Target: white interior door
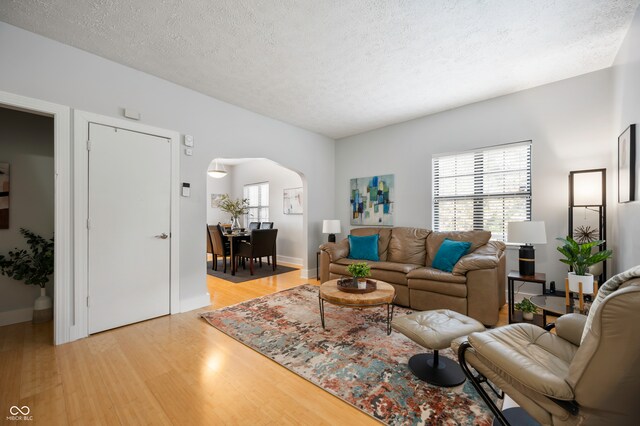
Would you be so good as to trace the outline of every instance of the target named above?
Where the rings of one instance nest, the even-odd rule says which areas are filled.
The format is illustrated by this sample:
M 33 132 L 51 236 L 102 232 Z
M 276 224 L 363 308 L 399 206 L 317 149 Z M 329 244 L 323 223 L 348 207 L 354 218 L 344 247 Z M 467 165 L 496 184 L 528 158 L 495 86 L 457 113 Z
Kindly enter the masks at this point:
M 164 138 L 99 124 L 91 123 L 89 127 L 89 144 L 88 303 L 88 325 L 90 334 L 170 313 L 170 208 L 171 146 L 170 141 Z

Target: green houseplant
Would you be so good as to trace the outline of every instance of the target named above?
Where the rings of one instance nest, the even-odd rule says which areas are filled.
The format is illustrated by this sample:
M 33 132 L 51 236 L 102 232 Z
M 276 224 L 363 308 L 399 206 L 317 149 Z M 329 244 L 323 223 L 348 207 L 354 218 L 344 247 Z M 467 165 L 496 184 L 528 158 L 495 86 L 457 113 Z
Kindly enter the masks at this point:
M 359 288 L 366 288 L 366 278 L 371 275 L 371 269 L 369 265 L 365 262 L 357 262 L 347 266 L 347 270 L 353 277 L 354 281 L 356 281 Z
M 223 194 L 216 202 L 216 207 L 223 211 L 227 213 L 231 216 L 232 224 L 232 229 L 235 230 L 240 228 L 239 217 L 248 213 L 249 209 L 249 199 L 233 199 L 227 194 Z
M 524 298 L 522 301 L 514 304 L 514 309 L 521 311 L 523 314 L 523 319 L 528 320 L 532 320 L 534 315 L 537 311 L 537 307 L 529 300 L 531 299 Z
M 7 256 L 0 255 L 0 273 L 8 277 L 25 283 L 29 285 L 38 285 L 40 288 L 40 296 L 35 300 L 33 322 L 44 322 L 52 319 L 52 300 L 45 292 L 45 287 L 54 271 L 54 240 L 44 238 L 28 230 L 21 228 L 20 233 L 26 238 L 29 249 L 15 249 L 9 252 Z
M 556 249 L 566 257 L 559 260 L 571 267 L 573 271 L 568 273 L 570 291 L 579 292 L 579 284 L 581 281 L 583 293 L 589 294 L 593 293 L 593 275 L 589 273 L 589 267 L 601 262 L 605 261 L 612 256 L 613 252 L 610 250 L 604 250 L 593 253 L 593 248 L 602 244 L 605 240 L 600 240 L 592 241 L 580 244 L 570 237 L 556 239 L 563 244 Z

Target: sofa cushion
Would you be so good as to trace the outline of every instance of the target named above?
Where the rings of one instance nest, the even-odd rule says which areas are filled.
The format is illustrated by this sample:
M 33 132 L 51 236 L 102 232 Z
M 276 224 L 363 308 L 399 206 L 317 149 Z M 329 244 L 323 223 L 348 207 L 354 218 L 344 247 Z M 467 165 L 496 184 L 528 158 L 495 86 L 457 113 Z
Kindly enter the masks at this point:
M 350 249 L 349 250 L 349 258 L 375 261 L 379 261 L 378 248 L 379 234 L 373 234 L 375 235 L 363 236 L 359 236 L 349 235 L 348 237 Z
M 434 231 L 429 234 L 426 243 L 427 257 L 425 265 L 430 267 L 442 243 L 446 239 L 444 238 L 455 241 L 467 241 L 472 244 L 467 253 L 472 253 L 479 248 L 487 243 L 491 237 L 491 231 L 458 231 L 438 232 Z
M 455 275 L 430 267 L 421 267 L 413 270 L 406 275 L 408 279 L 424 280 L 428 280 L 444 282 L 461 283 L 466 283 L 467 279 L 465 275 Z
M 467 298 L 467 287 L 465 283 L 458 283 L 439 281 L 419 279 L 408 279 L 408 287 L 412 290 L 417 290 L 434 293 L 463 298 Z
M 365 228 L 355 228 L 350 231 L 350 234 L 356 236 L 379 235 L 378 246 L 378 253 L 380 261 L 387 261 L 387 254 L 392 228 L 379 228 L 367 227 Z
M 465 255 L 470 247 L 471 243 L 464 241 L 453 241 L 446 238 L 442 243 L 432 263 L 432 267 L 447 272 L 452 272 L 454 266 L 458 261 L 461 258 Z
M 375 262 L 370 265 L 372 269 L 381 270 L 401 272 L 406 274 L 418 268 L 422 267 L 421 265 L 404 263 L 386 262 Z
M 391 262 L 425 265 L 426 255 L 426 240 L 431 231 L 419 228 L 397 227 L 392 230 L 389 244 L 387 260 Z
M 418 268 L 422 268 L 421 265 L 410 264 L 406 264 L 390 262 L 383 262 L 365 261 L 370 266 L 372 270 L 381 270 L 399 272 L 406 274 Z M 344 258 L 337 261 L 333 263 L 336 265 L 347 266 L 351 264 L 361 262 L 361 260 Z

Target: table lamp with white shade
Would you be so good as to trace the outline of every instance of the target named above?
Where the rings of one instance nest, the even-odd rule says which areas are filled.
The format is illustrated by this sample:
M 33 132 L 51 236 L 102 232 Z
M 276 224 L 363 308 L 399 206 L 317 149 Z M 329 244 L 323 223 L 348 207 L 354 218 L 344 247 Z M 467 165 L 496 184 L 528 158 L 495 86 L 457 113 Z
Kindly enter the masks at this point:
M 341 227 L 340 220 L 323 220 L 323 228 L 322 232 L 325 234 L 329 234 L 328 238 L 328 242 L 335 242 L 336 238 L 335 234 L 341 233 Z
M 514 243 L 518 243 L 522 244 L 519 250 L 519 274 L 525 276 L 531 276 L 535 274 L 535 251 L 533 244 L 547 244 L 545 226 L 544 221 L 525 221 L 521 222 L 508 222 L 508 241 Z

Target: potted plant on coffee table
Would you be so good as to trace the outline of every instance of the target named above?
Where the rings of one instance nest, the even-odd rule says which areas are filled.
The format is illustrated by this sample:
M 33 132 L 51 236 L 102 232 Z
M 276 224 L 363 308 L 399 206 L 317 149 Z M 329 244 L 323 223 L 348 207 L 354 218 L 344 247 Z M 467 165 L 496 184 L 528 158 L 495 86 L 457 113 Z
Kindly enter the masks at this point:
M 534 317 L 534 315 L 537 311 L 537 308 L 529 299 L 525 298 L 520 302 L 514 304 L 514 309 L 522 312 L 523 318 L 525 320 L 531 321 Z
M 370 266 L 365 262 L 357 262 L 347 266 L 347 271 L 353 276 L 354 284 L 358 284 L 357 285 L 359 289 L 366 289 L 366 278 L 371 275 Z
M 556 239 L 564 243 L 556 249 L 566 257 L 560 261 L 570 266 L 574 270 L 568 273 L 569 290 L 573 292 L 579 292 L 579 283 L 582 282 L 582 292 L 585 294 L 593 294 L 593 284 L 594 280 L 593 275 L 589 273 L 589 267 L 599 263 L 605 261 L 612 256 L 612 250 L 604 250 L 593 253 L 593 248 L 602 244 L 605 240 L 597 240 L 581 244 L 569 237 Z
M 34 302 L 33 323 L 45 322 L 51 320 L 53 316 L 52 301 L 51 297 L 47 296 L 45 291 L 45 287 L 54 271 L 54 240 L 44 238 L 28 230 L 21 228 L 20 232 L 27 240 L 29 250 L 17 248 L 9 252 L 7 256 L 0 255 L 0 273 L 8 277 L 25 283 L 29 285 L 38 285 L 40 288 L 40 296 Z

